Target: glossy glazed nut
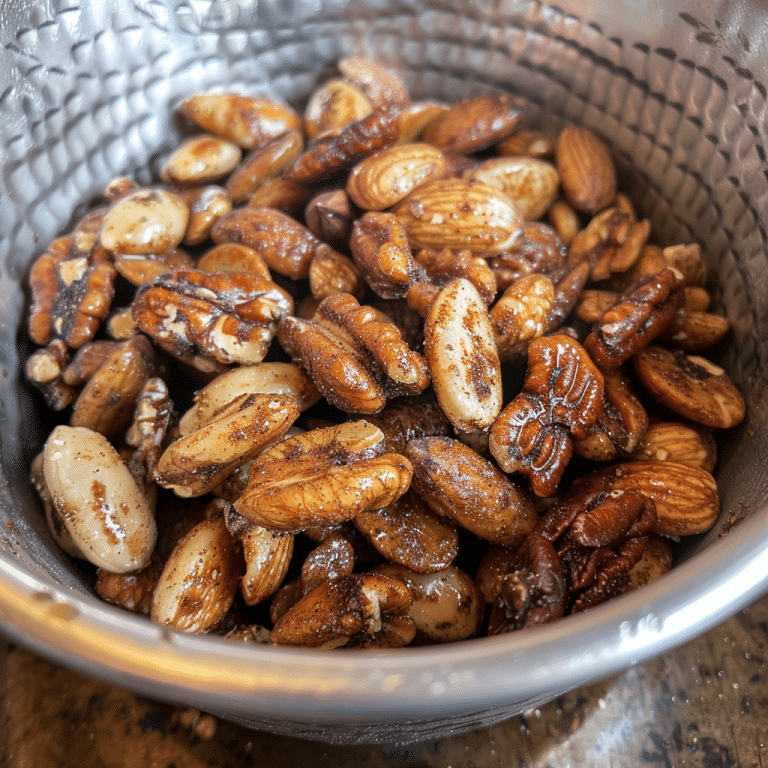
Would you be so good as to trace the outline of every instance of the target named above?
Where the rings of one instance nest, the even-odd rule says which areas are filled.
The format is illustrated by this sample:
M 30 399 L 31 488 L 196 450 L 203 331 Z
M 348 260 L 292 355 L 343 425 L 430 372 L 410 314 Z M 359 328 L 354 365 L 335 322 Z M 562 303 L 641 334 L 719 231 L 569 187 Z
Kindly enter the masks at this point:
M 151 620 L 184 632 L 203 633 L 214 627 L 227 613 L 238 588 L 243 572 L 242 554 L 237 543 L 228 531 L 223 516 L 218 516 L 199 523 L 179 541 L 166 562 L 153 594 L 151 610 Z
M 194 259 L 185 251 L 177 248 L 160 254 L 144 254 L 140 255 L 128 254 L 119 254 L 115 256 L 114 261 L 115 268 L 118 273 L 134 286 L 139 286 L 155 278 L 176 270 L 194 268 Z
M 565 266 L 551 276 L 554 289 L 554 304 L 547 318 L 547 324 L 546 333 L 551 333 L 559 330 L 565 321 L 570 317 L 583 290 L 589 278 L 589 266 L 587 262 L 581 262 L 571 267 Z
M 710 473 L 714 471 L 717 461 L 717 447 L 713 434 L 709 429 L 689 424 L 670 422 L 657 422 L 649 425 L 632 458 L 636 460 L 670 461 L 702 469 Z
M 247 208 L 261 209 L 266 208 L 275 209 L 295 218 L 299 217 L 307 203 L 313 191 L 311 186 L 302 183 L 289 180 L 282 176 L 278 176 L 264 181 L 254 192 L 249 199 L 247 204 Z
M 449 567 L 458 553 L 458 530 L 452 521 L 434 513 L 419 496 L 412 492 L 408 492 L 385 508 L 365 511 L 357 515 L 353 521 L 356 527 L 385 559 L 393 563 L 398 563 L 417 573 L 431 573 Z
M 458 441 L 445 437 L 428 437 L 410 440 L 404 453 L 413 463 L 413 487 L 434 511 L 451 519 L 467 530 L 493 543 L 514 547 L 519 545 L 536 524 L 538 517 L 526 494 L 497 469 L 495 465 Z
M 187 139 L 178 146 L 165 161 L 161 170 L 161 177 L 166 183 L 191 184 L 204 184 L 221 179 L 235 169 L 241 160 L 242 150 L 237 144 L 209 135 L 203 135 Z
M 300 580 L 301 594 L 305 595 L 326 581 L 351 574 L 355 565 L 355 554 L 351 543 L 342 534 L 336 534 L 328 537 L 309 553 L 301 567 Z
M 422 249 L 415 256 L 417 262 L 424 270 L 431 286 L 435 289 L 432 298 L 443 288 L 455 279 L 460 278 L 465 278 L 474 285 L 486 305 L 490 306 L 496 297 L 497 291 L 497 285 L 494 273 L 487 260 L 473 254 L 467 250 L 453 251 L 449 249 L 443 249 L 439 251 Z M 422 306 L 419 315 L 426 316 L 429 306 Z M 408 302 L 412 301 L 409 295 Z
M 592 325 L 600 321 L 606 312 L 613 307 L 619 298 L 619 294 L 613 291 L 592 288 L 583 290 L 580 296 L 575 309 L 576 317 L 583 322 Z
M 158 188 L 137 190 L 120 198 L 109 207 L 102 220 L 99 235 L 100 244 L 110 252 L 125 254 L 155 254 L 165 252 L 177 247 L 182 241 L 185 235 L 189 219 L 189 207 L 180 195 Z
M 334 295 L 344 293 L 352 295 L 358 300 L 362 300 L 365 289 L 365 285 L 358 268 L 353 261 L 324 243 L 321 243 L 317 248 L 310 264 L 308 275 L 311 295 L 319 301 Z
M 654 581 L 670 570 L 673 563 L 673 556 L 672 545 L 667 538 L 657 535 L 652 535 L 640 559 L 633 567 L 629 573 L 629 589 L 636 589 Z
M 330 79 L 312 92 L 304 112 L 304 131 L 308 139 L 312 140 L 326 135 L 335 134 L 348 125 L 371 114 L 375 107 L 362 90 L 352 84 L 340 79 Z
M 201 354 L 223 363 L 254 363 L 262 360 L 274 335 L 278 322 L 293 310 L 291 296 L 269 280 L 240 273 L 218 273 L 210 275 L 198 270 L 185 270 L 170 273 L 140 287 L 133 304 L 133 316 L 139 329 L 151 336 L 162 349 L 183 360 Z
M 275 209 L 267 208 L 248 208 L 237 209 L 217 221 L 211 232 L 211 238 L 215 244 L 233 243 L 245 245 L 256 251 L 264 260 L 270 269 L 293 279 L 302 279 L 308 276 L 309 265 L 320 242 L 309 230 L 291 217 Z
M 494 95 L 490 94 L 455 103 L 429 123 L 423 134 L 423 140 L 445 151 L 467 154 L 482 149 L 500 141 L 510 135 L 520 123 L 525 113 L 525 103 L 520 99 L 504 94 Z
M 320 394 L 305 372 L 293 363 L 263 362 L 252 365 L 239 366 L 219 375 L 205 386 L 195 392 L 193 405 L 179 420 L 178 428 L 180 435 L 184 436 L 201 428 L 230 412 L 232 408 L 239 408 L 247 398 L 257 395 L 285 395 L 291 398 L 300 413 L 320 401 Z
M 496 144 L 494 151 L 501 156 L 525 156 L 544 159 L 550 159 L 554 157 L 555 149 L 555 139 L 552 135 L 536 129 L 519 129 L 507 138 Z
M 442 151 L 428 144 L 412 143 L 395 146 L 381 150 L 366 158 L 352 168 L 346 183 L 346 191 L 350 199 L 363 210 L 378 211 L 394 206 L 420 185 L 426 182 L 443 178 L 448 174 Z
M 356 213 L 344 189 L 335 189 L 320 193 L 310 200 L 304 212 L 304 216 L 307 226 L 314 235 L 334 248 L 345 248 L 348 244 L 354 222 L 356 218 Z
M 508 195 L 525 220 L 537 220 L 545 214 L 556 198 L 559 190 L 560 182 L 557 170 L 551 163 L 537 158 L 521 156 L 522 157 L 496 157 L 485 160 L 464 176 L 468 179 L 475 179 L 501 190 Z
M 198 270 L 211 274 L 218 272 L 241 272 L 256 277 L 271 279 L 269 269 L 263 258 L 253 249 L 247 246 L 234 243 L 224 243 L 206 250 L 200 257 L 195 265 Z
M 410 97 L 407 88 L 399 76 L 372 60 L 362 57 L 346 57 L 337 63 L 338 68 L 344 79 L 361 89 L 371 101 L 375 105 L 393 104 L 403 106 L 408 105 Z
M 393 401 L 378 413 L 365 416 L 367 421 L 380 429 L 385 434 L 387 451 L 403 454 L 409 441 L 417 438 L 431 436 L 448 436 L 451 432 L 451 426 L 437 402 L 431 399 L 415 398 L 405 398 Z
M 423 133 L 427 126 L 439 115 L 447 110 L 448 106 L 439 102 L 429 100 L 409 103 L 403 107 L 399 120 L 399 143 L 406 143 L 420 141 Z
M 64 369 L 61 375 L 63 381 L 71 386 L 79 387 L 85 384 L 119 345 L 115 341 L 100 340 L 90 342 L 79 348 Z M 57 342 L 53 342 L 46 349 L 52 350 Z
M 154 377 L 147 380 L 138 396 L 132 422 L 125 436 L 126 443 L 136 449 L 128 462 L 128 467 L 140 487 L 145 487 L 154 481 L 154 471 L 161 454 L 165 437 L 174 414 L 173 405 L 165 382 L 160 377 Z
M 729 428 L 743 421 L 746 409 L 744 399 L 725 371 L 702 357 L 689 355 L 679 351 L 673 352 L 658 346 L 650 346 L 639 352 L 633 359 L 636 374 L 646 389 L 661 403 L 676 413 L 697 424 L 714 428 Z
M 270 644 L 291 645 L 319 648 L 358 647 L 378 645 L 377 636 L 384 635 L 390 648 L 405 645 L 413 639 L 415 628 L 411 621 L 397 622 L 394 633 L 388 625 L 404 617 L 411 601 L 407 587 L 399 580 L 373 574 L 350 574 L 325 582 L 305 596 L 277 621 L 270 634 Z M 398 636 L 401 642 L 391 642 Z
M 211 229 L 217 220 L 232 211 L 232 200 L 228 192 L 220 186 L 214 185 L 208 185 L 203 187 L 195 187 L 183 190 L 179 193 L 189 208 L 190 215 L 183 241 L 183 244 L 190 246 L 197 245 L 206 241 L 209 237 Z
M 235 505 L 237 512 L 255 523 L 274 530 L 300 530 L 312 526 L 334 524 L 351 519 L 364 510 L 385 507 L 405 492 L 410 484 L 412 469 L 409 461 L 399 454 L 384 453 L 384 437 L 381 431 L 361 420 L 323 429 L 316 429 L 280 442 L 256 458 L 249 474 L 247 487 Z
M 181 437 L 166 448 L 159 460 L 155 472 L 155 479 L 162 487 L 172 489 L 177 495 L 186 497 L 203 495 L 221 483 L 234 469 L 250 460 L 268 444 L 286 432 L 298 415 L 298 408 L 294 400 L 286 395 L 250 395 L 240 401 L 238 408 Z
M 468 249 L 477 255 L 488 257 L 499 254 L 511 248 L 523 237 L 523 218 L 507 196 L 498 190 L 478 181 L 468 182 L 457 177 L 424 183 L 391 210 L 404 225 L 410 244 L 413 248 L 451 248 L 457 250 Z
M 90 562 L 111 572 L 122 573 L 137 570 L 147 565 L 156 540 L 156 527 L 150 508 L 119 455 L 104 436 L 85 428 L 60 425 L 55 428 L 47 439 L 44 450 L 44 470 L 46 483 L 57 509 L 77 547 Z
M 386 563 L 376 567 L 374 573 L 401 580 L 410 592 L 412 602 L 407 614 L 413 621 L 417 629 L 416 642 L 437 643 L 453 642 L 470 638 L 478 633 L 485 609 L 485 600 L 472 579 L 459 567 L 452 565 L 438 571 L 429 573 L 416 573 L 405 566 L 393 563 Z
M 301 130 L 301 119 L 295 111 L 283 103 L 263 97 L 250 97 L 229 93 L 219 94 L 197 94 L 186 99 L 180 106 L 180 112 L 200 127 L 216 135 L 233 142 L 246 149 L 263 146 L 273 139 L 289 130 Z
M 140 615 L 150 616 L 152 597 L 163 567 L 163 562 L 154 552 L 150 564 L 139 571 L 121 574 L 112 573 L 102 568 L 98 570 L 95 588 L 97 595 L 107 602 Z
M 59 237 L 51 243 L 45 252 L 34 260 L 30 269 L 29 282 L 31 297 L 31 304 L 29 312 L 28 329 L 31 340 L 36 344 L 41 345 L 47 344 L 53 339 L 52 326 L 52 315 L 54 303 L 59 289 L 58 264 L 71 254 L 73 247 L 73 237 Z
M 502 295 L 490 310 L 490 317 L 495 341 L 501 360 L 509 360 L 524 352 L 529 342 L 545 333 L 555 297 L 554 287 L 550 278 L 540 274 L 532 274 L 521 278 L 510 286 Z
M 670 325 L 663 335 L 664 340 L 671 346 L 689 352 L 704 350 L 717 344 L 724 339 L 730 330 L 730 323 L 726 317 L 708 312 L 690 311 L 683 308 L 678 311 Z
M 502 403 L 501 367 L 491 322 L 486 306 L 477 290 L 467 279 L 457 279 L 442 289 L 432 303 L 424 327 L 425 352 L 433 385 L 439 402 L 448 419 L 457 430 L 467 432 L 486 429 L 491 425 L 501 409 Z
M 74 404 L 70 419 L 71 426 L 89 428 L 110 438 L 122 435 L 131 423 L 136 403 L 142 389 L 154 371 L 154 352 L 151 344 L 145 336 L 139 335 L 115 346 L 100 366 L 90 377 Z
M 592 132 L 584 128 L 572 126 L 561 130 L 556 143 L 556 163 L 565 197 L 577 210 L 585 213 L 594 214 L 608 206 L 613 200 L 616 194 L 616 175 L 610 152 L 604 143 Z

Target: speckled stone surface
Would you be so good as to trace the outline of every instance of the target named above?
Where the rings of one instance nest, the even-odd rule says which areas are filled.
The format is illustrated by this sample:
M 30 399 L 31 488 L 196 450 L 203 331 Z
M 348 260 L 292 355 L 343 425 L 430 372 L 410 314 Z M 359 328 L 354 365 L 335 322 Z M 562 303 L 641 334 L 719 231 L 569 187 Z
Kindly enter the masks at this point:
M 545 706 L 490 728 L 407 747 L 366 746 L 336 747 L 250 731 L 193 710 L 183 710 L 152 702 L 52 665 L 20 649 L 2 645 L 0 664 L 3 685 L 0 706 L 0 767 L 5 768 L 228 768 L 278 768 L 311 765 L 323 768 L 389 768 L 406 765 L 421 768 L 573 768 L 636 768 L 643 765 L 671 768 L 762 768 L 768 761 L 768 603 L 767 596 L 698 639 L 600 683 L 574 691 Z

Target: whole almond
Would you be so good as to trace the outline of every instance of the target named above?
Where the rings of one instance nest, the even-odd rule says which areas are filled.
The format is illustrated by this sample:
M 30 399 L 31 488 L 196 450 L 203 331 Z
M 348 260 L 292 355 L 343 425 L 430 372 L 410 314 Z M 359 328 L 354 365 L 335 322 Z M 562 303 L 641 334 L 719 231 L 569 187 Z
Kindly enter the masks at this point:
M 567 127 L 559 134 L 556 145 L 556 163 L 564 193 L 568 201 L 578 210 L 585 213 L 593 214 L 607 207 L 613 200 L 616 194 L 616 176 L 613 162 L 607 147 L 594 133 L 587 129 L 579 127 Z

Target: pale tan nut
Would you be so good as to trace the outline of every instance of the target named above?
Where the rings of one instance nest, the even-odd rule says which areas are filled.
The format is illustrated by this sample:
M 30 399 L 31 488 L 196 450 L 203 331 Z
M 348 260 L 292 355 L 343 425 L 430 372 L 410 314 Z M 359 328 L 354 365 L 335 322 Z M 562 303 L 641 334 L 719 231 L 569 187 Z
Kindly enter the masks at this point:
M 471 153 L 501 141 L 512 133 L 519 125 L 526 111 L 526 105 L 522 100 L 507 94 L 490 94 L 455 103 L 429 123 L 424 132 L 423 139 L 426 143 L 432 144 L 442 150 L 459 153 Z
M 44 253 L 35 259 L 30 269 L 29 282 L 32 300 L 29 312 L 28 329 L 31 340 L 40 346 L 48 344 L 53 339 L 52 318 L 54 304 L 59 288 L 58 264 L 71 254 L 73 247 L 73 238 L 70 236 L 58 238 L 52 242 Z
M 743 397 L 724 370 L 704 358 L 686 354 L 680 351 L 673 352 L 653 345 L 640 351 L 633 359 L 635 372 L 643 385 L 661 404 L 694 423 L 713 428 L 729 428 L 738 424 L 744 419 L 746 408 Z
M 187 252 L 178 248 L 159 254 L 117 254 L 114 259 L 115 268 L 118 273 L 134 286 L 139 286 L 161 276 L 173 271 L 194 268 L 194 260 Z
M 394 214 L 387 212 L 366 212 L 363 216 L 356 220 L 352 228 L 349 246 L 356 264 L 364 280 L 378 296 L 386 299 L 403 298 L 414 283 L 423 277 L 424 272 L 413 257 L 405 227 Z
M 134 322 L 130 306 L 115 309 L 109 313 L 104 324 L 105 331 L 110 338 L 116 341 L 123 341 L 129 339 L 137 334 L 138 330 Z
M 379 413 L 367 415 L 366 420 L 381 430 L 384 434 L 388 451 L 403 454 L 409 440 L 429 436 L 448 436 L 452 431 L 450 423 L 437 402 L 432 399 L 420 398 L 400 398 L 391 402 Z
M 29 357 L 25 364 L 25 372 L 26 378 L 34 387 L 40 391 L 47 406 L 56 412 L 62 410 L 70 405 L 77 395 L 77 388 L 64 380 L 63 374 L 69 362 L 70 350 L 62 339 L 55 339 L 45 347 L 35 350 Z
M 217 221 L 211 232 L 211 238 L 215 244 L 236 243 L 250 247 L 262 257 L 270 269 L 293 279 L 302 279 L 307 277 L 310 263 L 320 242 L 309 230 L 290 216 L 275 209 L 249 207 L 237 209 Z
M 321 243 L 317 248 L 310 264 L 308 275 L 311 295 L 319 301 L 337 294 L 349 294 L 361 301 L 366 287 L 358 268 L 353 261 L 324 243 Z
M 440 150 L 428 144 L 420 143 L 398 145 L 381 150 L 367 157 L 352 168 L 346 183 L 346 191 L 350 199 L 363 210 L 378 211 L 392 207 L 403 199 L 421 184 L 446 177 L 447 173 L 445 158 Z
M 357 214 L 344 189 L 335 189 L 325 192 L 321 192 L 310 200 L 304 212 L 304 218 L 309 229 L 317 237 L 334 248 L 347 248 L 355 219 Z
M 407 614 L 414 622 L 418 633 L 414 639 L 417 644 L 427 644 L 453 642 L 470 638 L 478 635 L 485 608 L 485 602 L 479 589 L 465 571 L 454 565 L 429 573 L 417 573 L 402 564 L 386 563 L 374 568 L 374 573 L 401 580 L 410 591 L 412 602 Z
M 388 398 L 418 394 L 430 384 L 426 360 L 422 355 L 411 350 L 403 340 L 397 327 L 384 316 L 367 306 L 362 306 L 349 294 L 337 294 L 322 301 L 311 322 L 288 316 L 281 322 L 278 331 L 278 338 L 284 350 L 307 371 L 317 387 L 330 403 L 348 413 L 375 413 L 383 408 Z
M 100 598 L 111 604 L 141 615 L 149 616 L 151 608 L 152 596 L 163 568 L 164 563 L 157 553 L 153 553 L 149 565 L 142 569 L 134 572 L 119 574 L 113 573 L 101 568 L 97 572 L 95 591 Z
M 458 552 L 459 539 L 457 527 L 452 521 L 433 512 L 419 496 L 412 492 L 408 492 L 385 508 L 362 512 L 354 518 L 353 523 L 384 558 L 393 563 L 398 563 L 417 573 L 431 573 L 447 567 L 453 562 Z
M 171 184 L 204 184 L 220 180 L 232 172 L 240 162 L 243 152 L 238 145 L 211 135 L 202 135 L 185 139 L 168 157 L 161 168 L 161 177 L 164 182 Z
M 233 142 L 246 149 L 263 146 L 273 139 L 289 130 L 301 130 L 302 126 L 300 117 L 294 110 L 285 104 L 265 97 L 249 97 L 232 93 L 198 94 L 185 99 L 178 110 L 200 127 L 220 137 Z
M 153 373 L 155 365 L 152 345 L 144 335 L 139 335 L 116 345 L 97 370 L 93 372 L 74 404 L 70 419 L 71 427 L 86 427 L 111 438 L 121 436 L 131 423 L 136 403 L 142 388 Z
M 325 582 L 300 600 L 277 621 L 270 634 L 270 643 L 276 645 L 291 645 L 318 648 L 363 647 L 382 644 L 379 635 L 384 635 L 384 647 L 396 647 L 409 644 L 416 632 L 412 621 L 405 616 L 411 602 L 410 594 L 406 586 L 399 580 L 373 574 L 350 574 Z
M 56 508 L 78 548 L 89 561 L 112 572 L 121 573 L 137 570 L 147 565 L 156 540 L 157 530 L 150 508 L 119 455 L 104 436 L 85 428 L 60 425 L 55 428 L 47 439 L 44 450 L 44 466 L 45 480 Z
M 523 235 L 523 218 L 506 194 L 479 181 L 469 182 L 456 177 L 426 183 L 418 187 L 407 197 L 395 206 L 392 211 L 404 225 L 411 248 L 449 248 L 457 250 L 468 249 L 477 255 L 488 257 L 503 253 L 516 245 Z
M 547 329 L 548 319 L 554 305 L 555 293 L 551 280 L 543 274 L 532 274 L 521 278 L 510 286 L 502 295 L 489 311 L 495 341 L 501 361 L 513 359 L 525 351 L 530 341 L 543 335 Z
M 261 209 L 266 208 L 275 209 L 294 218 L 299 218 L 313 191 L 311 186 L 306 184 L 289 180 L 281 176 L 264 181 L 254 192 L 248 200 L 247 208 Z
M 209 238 L 211 229 L 217 220 L 231 212 L 233 205 L 232 200 L 228 192 L 220 186 L 214 185 L 184 189 L 178 193 L 189 207 L 189 219 L 182 243 L 188 246 L 199 245 Z
M 269 269 L 263 258 L 253 249 L 247 246 L 234 243 L 223 243 L 207 250 L 201 255 L 196 264 L 198 270 L 211 274 L 218 272 L 240 272 L 266 279 L 272 279 Z
M 370 115 L 375 107 L 361 89 L 341 79 L 336 78 L 327 81 L 312 92 L 305 108 L 303 121 L 304 131 L 308 139 L 313 140 L 328 135 L 334 135 L 348 125 Z
M 226 183 L 226 189 L 232 201 L 236 204 L 244 202 L 267 180 L 277 177 L 297 158 L 304 148 L 304 139 L 299 131 L 291 130 L 274 138 L 267 144 L 250 152 L 232 173 Z
M 385 507 L 404 493 L 410 485 L 412 469 L 409 461 L 399 454 L 385 453 L 383 432 L 363 421 L 359 421 L 307 432 L 280 442 L 257 457 L 252 466 L 245 491 L 235 503 L 235 510 L 256 524 L 275 530 L 299 530 L 318 525 L 336 524 L 353 518 L 362 511 Z
M 523 389 L 501 413 L 491 428 L 489 448 L 502 470 L 509 473 L 519 472 L 528 477 L 535 495 L 543 497 L 553 496 L 572 454 L 572 441 L 586 436 L 600 414 L 604 386 L 603 377 L 580 344 L 565 335 L 559 334 L 531 341 L 528 348 L 528 369 Z
M 222 373 L 194 394 L 194 405 L 181 416 L 178 426 L 179 435 L 185 436 L 239 409 L 247 399 L 255 395 L 285 395 L 291 398 L 299 412 L 303 412 L 319 401 L 322 396 L 304 371 L 294 364 L 275 362 L 261 362 L 256 364 L 240 366 Z
M 702 469 L 713 474 L 717 461 L 717 445 L 710 429 L 691 424 L 661 421 L 650 424 L 632 457 L 634 460 L 671 461 Z
M 572 243 L 577 234 L 581 231 L 582 228 L 579 214 L 566 200 L 558 199 L 551 205 L 547 215 L 548 221 L 555 230 L 562 241 L 568 246 Z
M 682 274 L 685 284 L 691 286 L 703 286 L 707 278 L 708 270 L 703 258 L 700 245 L 695 243 L 681 244 L 665 247 L 662 251 L 662 257 L 666 265 L 675 269 Z
M 403 107 L 398 123 L 399 127 L 399 143 L 403 144 L 420 140 L 425 129 L 434 119 L 448 109 L 448 105 L 435 101 L 428 100 L 409 103 Z
M 203 633 L 213 628 L 227 613 L 238 589 L 244 569 L 242 555 L 239 545 L 227 529 L 223 516 L 218 516 L 199 523 L 179 541 L 166 562 L 153 594 L 150 617 L 153 621 L 184 632 Z
M 616 194 L 616 173 L 608 148 L 593 132 L 585 128 L 572 126 L 561 130 L 556 143 L 556 163 L 565 197 L 577 210 L 585 213 L 594 214 L 610 205 Z
M 300 579 L 301 594 L 305 595 L 326 581 L 351 574 L 355 565 L 355 552 L 350 542 L 343 536 L 339 534 L 334 534 L 325 539 L 313 550 L 308 554 L 301 568 Z
M 464 176 L 469 180 L 475 179 L 501 190 L 508 195 L 525 220 L 537 220 L 545 214 L 556 198 L 559 190 L 560 182 L 557 170 L 552 163 L 533 157 L 519 156 L 521 157 L 496 157 L 485 160 Z
M 110 180 L 104 189 L 103 196 L 108 203 L 111 203 L 131 192 L 139 188 L 138 184 L 134 179 L 123 176 L 119 176 Z
M 469 432 L 486 429 L 494 422 L 502 407 L 501 367 L 492 325 L 487 308 L 476 288 L 467 280 L 458 278 L 442 289 L 432 303 L 424 327 L 425 354 L 436 395 L 445 415 L 459 432 Z
M 603 370 L 604 386 L 601 412 L 597 420 L 590 428 L 587 436 L 574 441 L 574 450 L 576 454 L 593 461 L 607 461 L 626 460 L 636 452 L 647 431 L 649 421 L 647 412 L 633 390 L 627 372 L 620 368 Z
M 705 350 L 719 343 L 726 337 L 730 330 L 730 323 L 726 317 L 713 313 L 697 311 L 691 311 L 681 308 L 663 335 L 664 341 L 674 348 L 690 352 Z
M 398 75 L 374 61 L 363 57 L 346 57 L 338 61 L 337 66 L 344 79 L 361 89 L 371 101 L 375 105 L 393 104 L 403 106 L 408 105 L 410 97 L 406 86 Z
M 640 559 L 633 567 L 629 573 L 629 589 L 636 589 L 652 582 L 659 578 L 671 569 L 673 562 L 673 552 L 671 543 L 667 538 L 657 535 L 652 535 Z
M 140 287 L 133 304 L 133 316 L 139 329 L 151 336 L 164 350 L 183 360 L 201 354 L 221 363 L 237 363 L 246 364 L 260 362 L 266 354 L 280 320 L 292 311 L 293 303 L 290 295 L 270 280 L 239 273 L 217 273 L 212 276 L 198 270 L 185 270 L 170 273 Z
M 239 401 L 238 408 L 181 437 L 169 445 L 160 457 L 155 470 L 155 479 L 160 486 L 171 489 L 178 495 L 183 497 L 200 496 L 222 483 L 231 472 L 254 457 L 268 444 L 286 432 L 298 415 L 298 407 L 290 396 L 279 394 L 249 396 Z
M 494 149 L 497 154 L 503 156 L 524 156 L 543 159 L 550 159 L 554 157 L 555 151 L 555 137 L 543 131 L 534 129 L 520 129 L 495 145 Z
M 536 524 L 538 517 L 527 494 L 511 481 L 492 463 L 458 441 L 445 437 L 427 437 L 409 441 L 405 453 L 414 466 L 412 486 L 434 511 L 451 519 L 467 530 L 493 543 L 514 547 L 519 545 Z
M 180 195 L 160 188 L 139 189 L 120 198 L 112 204 L 102 218 L 99 233 L 100 244 L 109 251 L 123 254 L 156 254 L 172 250 L 180 244 L 185 236 L 190 214 L 189 207 Z

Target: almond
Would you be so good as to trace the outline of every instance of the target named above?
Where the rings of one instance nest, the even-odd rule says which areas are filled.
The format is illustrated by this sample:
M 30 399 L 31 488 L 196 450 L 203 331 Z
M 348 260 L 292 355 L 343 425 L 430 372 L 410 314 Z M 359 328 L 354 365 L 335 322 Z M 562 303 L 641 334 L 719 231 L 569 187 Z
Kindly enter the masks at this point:
M 578 210 L 585 213 L 593 214 L 607 207 L 613 200 L 616 194 L 616 174 L 610 154 L 605 144 L 590 130 L 579 127 L 567 127 L 559 135 L 556 146 L 556 163 L 560 176 L 561 184 L 567 200 Z

